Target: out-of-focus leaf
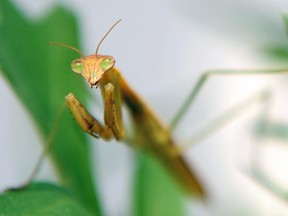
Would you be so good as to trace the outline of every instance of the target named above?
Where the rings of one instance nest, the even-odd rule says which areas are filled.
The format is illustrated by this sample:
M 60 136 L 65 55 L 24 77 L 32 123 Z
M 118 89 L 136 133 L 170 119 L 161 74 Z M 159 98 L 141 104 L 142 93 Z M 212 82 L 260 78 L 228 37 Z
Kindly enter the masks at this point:
M 287 62 L 288 58 L 288 46 L 286 45 L 281 45 L 283 46 L 277 45 L 272 46 L 266 47 L 260 50 L 260 52 L 263 56 L 263 54 L 270 60 L 284 61 Z
M 38 183 L 32 185 L 28 188 L 24 190 L 7 192 L 0 197 L 0 215 L 7 216 L 67 216 L 92 216 L 80 203 L 77 199 L 64 189 L 57 186 L 45 183 Z
M 261 55 L 267 58 L 269 61 L 274 60 L 287 62 L 288 58 L 288 40 L 287 43 L 283 44 L 270 44 L 260 49 L 260 55 Z M 288 33 L 288 14 L 284 12 L 283 16 L 283 20 L 286 31 L 287 35 Z
M 0 60 L 1 70 L 7 80 L 11 85 L 38 127 L 43 139 L 46 140 L 51 130 L 52 125 L 56 116 L 64 102 L 64 98 L 70 91 L 75 93 L 83 101 L 86 94 L 81 78 L 72 73 L 70 67 L 70 62 L 79 56 L 74 52 L 64 48 L 53 46 L 49 46 L 47 42 L 54 41 L 70 44 L 74 46 L 78 47 L 78 32 L 74 16 L 70 12 L 65 9 L 60 7 L 55 9 L 44 19 L 40 21 L 33 21 L 29 20 L 16 10 L 8 0 L 0 0 Z M 86 207 L 96 214 L 100 214 L 99 201 L 96 194 L 92 176 L 89 149 L 88 143 L 84 135 L 73 120 L 71 116 L 67 110 L 63 115 L 59 130 L 54 140 L 51 154 L 57 172 L 63 184 L 71 190 L 82 202 Z
M 283 14 L 283 19 L 286 29 L 287 32 L 288 30 L 288 13 L 287 12 Z
M 179 216 L 184 215 L 183 194 L 176 182 L 175 182 L 160 163 L 156 160 L 147 155 L 143 154 L 139 154 L 139 163 L 138 168 L 136 172 L 135 179 L 134 210 L 134 216 Z

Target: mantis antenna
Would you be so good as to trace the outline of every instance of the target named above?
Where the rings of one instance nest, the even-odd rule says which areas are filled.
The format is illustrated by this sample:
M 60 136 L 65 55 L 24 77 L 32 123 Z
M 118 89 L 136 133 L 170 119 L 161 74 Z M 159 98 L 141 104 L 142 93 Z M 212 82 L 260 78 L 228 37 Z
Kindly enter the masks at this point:
M 65 47 L 73 50 L 80 54 L 84 59 L 85 57 L 85 56 L 81 51 L 74 47 L 69 45 L 55 42 L 49 42 L 49 44 L 54 45 Z M 100 46 L 103 41 L 111 31 L 121 20 L 120 18 L 116 23 L 111 26 L 113 27 L 110 27 L 110 28 L 102 38 L 98 44 L 96 48 L 96 50 L 95 54 L 97 57 L 98 51 Z
M 120 18 L 114 25 L 113 24 L 111 28 L 110 26 L 110 28 L 102 38 L 98 44 L 96 48 L 95 55 L 97 56 L 99 48 L 101 44 L 106 37 L 111 31 L 121 20 Z
M 77 52 L 84 58 L 85 58 L 85 56 L 81 51 L 74 47 L 69 45 L 55 42 L 49 42 L 49 44 L 54 45 L 65 47 L 73 50 Z

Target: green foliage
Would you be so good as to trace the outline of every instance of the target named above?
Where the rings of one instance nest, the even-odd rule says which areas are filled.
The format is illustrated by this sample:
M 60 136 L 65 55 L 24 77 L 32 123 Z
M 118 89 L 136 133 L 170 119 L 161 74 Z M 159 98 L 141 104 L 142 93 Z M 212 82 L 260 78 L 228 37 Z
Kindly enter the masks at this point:
M 288 59 L 288 46 L 286 45 L 277 45 L 271 46 L 272 45 L 265 47 L 262 49 L 261 50 L 262 53 L 264 53 L 264 55 L 268 57 L 269 61 L 270 60 L 282 61 L 286 63 Z
M 19 216 L 79 216 L 93 216 L 86 209 L 81 206 L 76 198 L 67 191 L 57 186 L 45 183 L 36 183 L 38 184 L 33 184 L 28 188 L 24 190 L 7 192 L 0 197 L 0 215 Z
M 62 47 L 49 46 L 48 42 L 53 41 L 68 44 L 79 48 L 78 37 L 78 32 L 74 16 L 64 8 L 57 8 L 41 21 L 28 20 L 11 5 L 8 0 L 1 0 L 0 5 L 0 62 L 2 74 L 15 91 L 19 99 L 24 105 L 34 121 L 45 143 L 53 126 L 54 121 L 64 101 L 64 97 L 70 92 L 74 92 L 83 103 L 87 94 L 82 78 L 71 73 L 70 64 L 72 60 L 79 57 L 77 53 Z M 77 198 L 86 209 L 95 215 L 101 215 L 102 212 L 96 189 L 93 183 L 89 146 L 84 134 L 72 119 L 67 109 L 61 119 L 60 125 L 51 150 L 51 157 L 62 184 L 68 189 L 72 196 Z M 139 166 L 135 176 L 134 211 L 135 215 L 155 215 L 179 216 L 183 215 L 183 195 L 162 166 L 147 156 L 142 155 L 139 160 Z M 4 213 L 10 215 L 16 209 L 24 215 L 89 215 L 76 201 L 69 199 L 69 195 L 58 187 L 38 183 L 28 190 L 5 194 L 0 197 L 0 211 L 5 205 Z
M 261 53 L 267 56 L 268 59 L 271 60 L 282 61 L 286 63 L 288 59 L 288 44 L 286 43 L 284 44 L 270 44 L 267 46 L 266 46 L 260 50 Z M 288 13 L 284 13 L 283 15 L 283 19 L 284 27 L 286 31 L 286 36 L 288 33 Z
M 174 181 L 158 161 L 144 154 L 139 154 L 138 169 L 136 173 L 136 177 L 134 206 L 134 215 L 139 216 L 158 216 L 162 215 L 169 216 L 177 216 L 184 215 L 183 194 L 180 190 L 178 185 Z
M 286 31 L 288 32 L 288 13 L 286 12 L 287 13 L 283 13 L 283 19 Z
M 87 93 L 83 85 L 82 80 L 72 74 L 70 67 L 70 62 L 77 57 L 75 53 L 66 49 L 48 45 L 48 41 L 53 41 L 64 42 L 78 47 L 78 33 L 74 16 L 70 12 L 65 9 L 61 8 L 54 9 L 46 18 L 38 22 L 28 20 L 24 17 L 6 0 L 0 1 L 0 14 L 1 18 L 0 29 L 0 62 L 4 76 L 11 85 L 38 127 L 43 140 L 47 140 L 48 135 L 51 130 L 52 124 L 64 101 L 64 97 L 71 91 L 75 92 L 77 96 L 83 100 Z M 54 141 L 51 154 L 56 170 L 59 175 L 61 182 L 75 194 L 88 209 L 97 214 L 101 212 L 92 177 L 90 156 L 88 143 L 84 135 L 73 121 L 71 116 L 67 110 L 62 118 L 59 131 Z

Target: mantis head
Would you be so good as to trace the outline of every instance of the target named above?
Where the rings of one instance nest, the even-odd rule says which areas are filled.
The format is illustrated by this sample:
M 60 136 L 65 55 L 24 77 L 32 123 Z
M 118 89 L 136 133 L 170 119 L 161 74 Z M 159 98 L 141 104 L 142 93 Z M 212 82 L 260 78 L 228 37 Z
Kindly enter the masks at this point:
M 75 60 L 71 63 L 71 67 L 74 72 L 83 76 L 88 83 L 89 83 L 91 87 L 96 86 L 100 80 L 105 74 L 108 71 L 114 66 L 115 62 L 114 58 L 112 56 L 102 55 L 104 56 L 96 55 L 90 55 L 90 56 L 79 58 Z
M 74 47 L 70 46 L 70 45 L 52 42 L 49 43 L 51 44 L 66 47 L 71 49 L 79 53 L 82 57 L 75 60 L 71 63 L 71 67 L 74 72 L 78 74 L 82 75 L 89 84 L 91 88 L 94 86 L 98 87 L 97 86 L 98 83 L 105 74 L 107 72 L 111 69 L 112 69 L 115 64 L 115 60 L 112 56 L 106 55 L 98 55 L 98 51 L 101 44 L 106 37 L 110 32 L 121 20 L 120 18 L 111 28 L 110 28 L 102 38 L 98 44 L 96 48 L 96 52 L 92 55 L 86 56 L 79 50 Z

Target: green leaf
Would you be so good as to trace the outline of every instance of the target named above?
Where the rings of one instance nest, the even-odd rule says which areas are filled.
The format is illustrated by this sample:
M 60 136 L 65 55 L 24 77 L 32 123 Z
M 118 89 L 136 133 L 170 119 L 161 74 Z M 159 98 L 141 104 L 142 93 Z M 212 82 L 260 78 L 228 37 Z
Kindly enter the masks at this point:
M 288 58 L 288 47 L 285 43 L 285 45 L 271 45 L 264 47 L 261 50 L 260 48 L 259 54 L 263 56 L 263 53 L 265 58 L 266 56 L 269 61 L 274 60 L 280 61 L 287 62 Z
M 76 198 L 64 189 L 54 185 L 46 183 L 38 183 L 32 185 L 27 189 L 24 190 L 7 192 L 0 197 L 0 215 L 19 216 L 58 216 L 80 216 L 92 216 L 79 202 Z
M 20 100 L 24 105 L 37 126 L 40 134 L 46 142 L 56 116 L 58 115 L 60 108 L 64 102 L 64 97 L 70 92 L 75 93 L 83 103 L 87 94 L 81 77 L 78 77 L 71 71 L 70 66 L 71 61 L 79 57 L 77 53 L 62 47 L 50 46 L 48 42 L 53 41 L 70 44 L 79 48 L 78 31 L 75 18 L 70 12 L 65 9 L 60 7 L 56 8 L 46 17 L 42 20 L 29 20 L 16 10 L 8 0 L 0 0 L 0 60 L 1 70 L 7 80 L 12 86 Z M 51 155 L 57 172 L 62 183 L 76 195 L 86 207 L 96 214 L 101 214 L 98 198 L 93 181 L 91 170 L 91 161 L 89 151 L 89 146 L 85 136 L 81 131 L 66 108 L 66 110 L 62 117 L 57 134 L 54 140 Z
M 148 155 L 143 154 L 139 155 L 139 162 L 138 167 L 135 178 L 134 210 L 134 215 L 139 216 L 179 216 L 184 215 L 184 209 L 183 194 L 178 185 L 171 177 L 160 163 L 156 160 Z
M 286 12 L 287 13 L 283 13 L 283 19 L 286 29 L 287 32 L 288 30 L 288 13 Z
M 269 61 L 273 60 L 282 61 L 286 63 L 288 59 L 288 47 L 287 43 L 277 43 L 271 44 L 271 43 L 263 47 L 258 50 L 260 55 L 261 57 L 261 55 L 267 58 L 265 59 Z M 283 16 L 283 23 L 285 27 L 286 33 L 287 35 L 288 33 L 288 13 L 284 13 Z

